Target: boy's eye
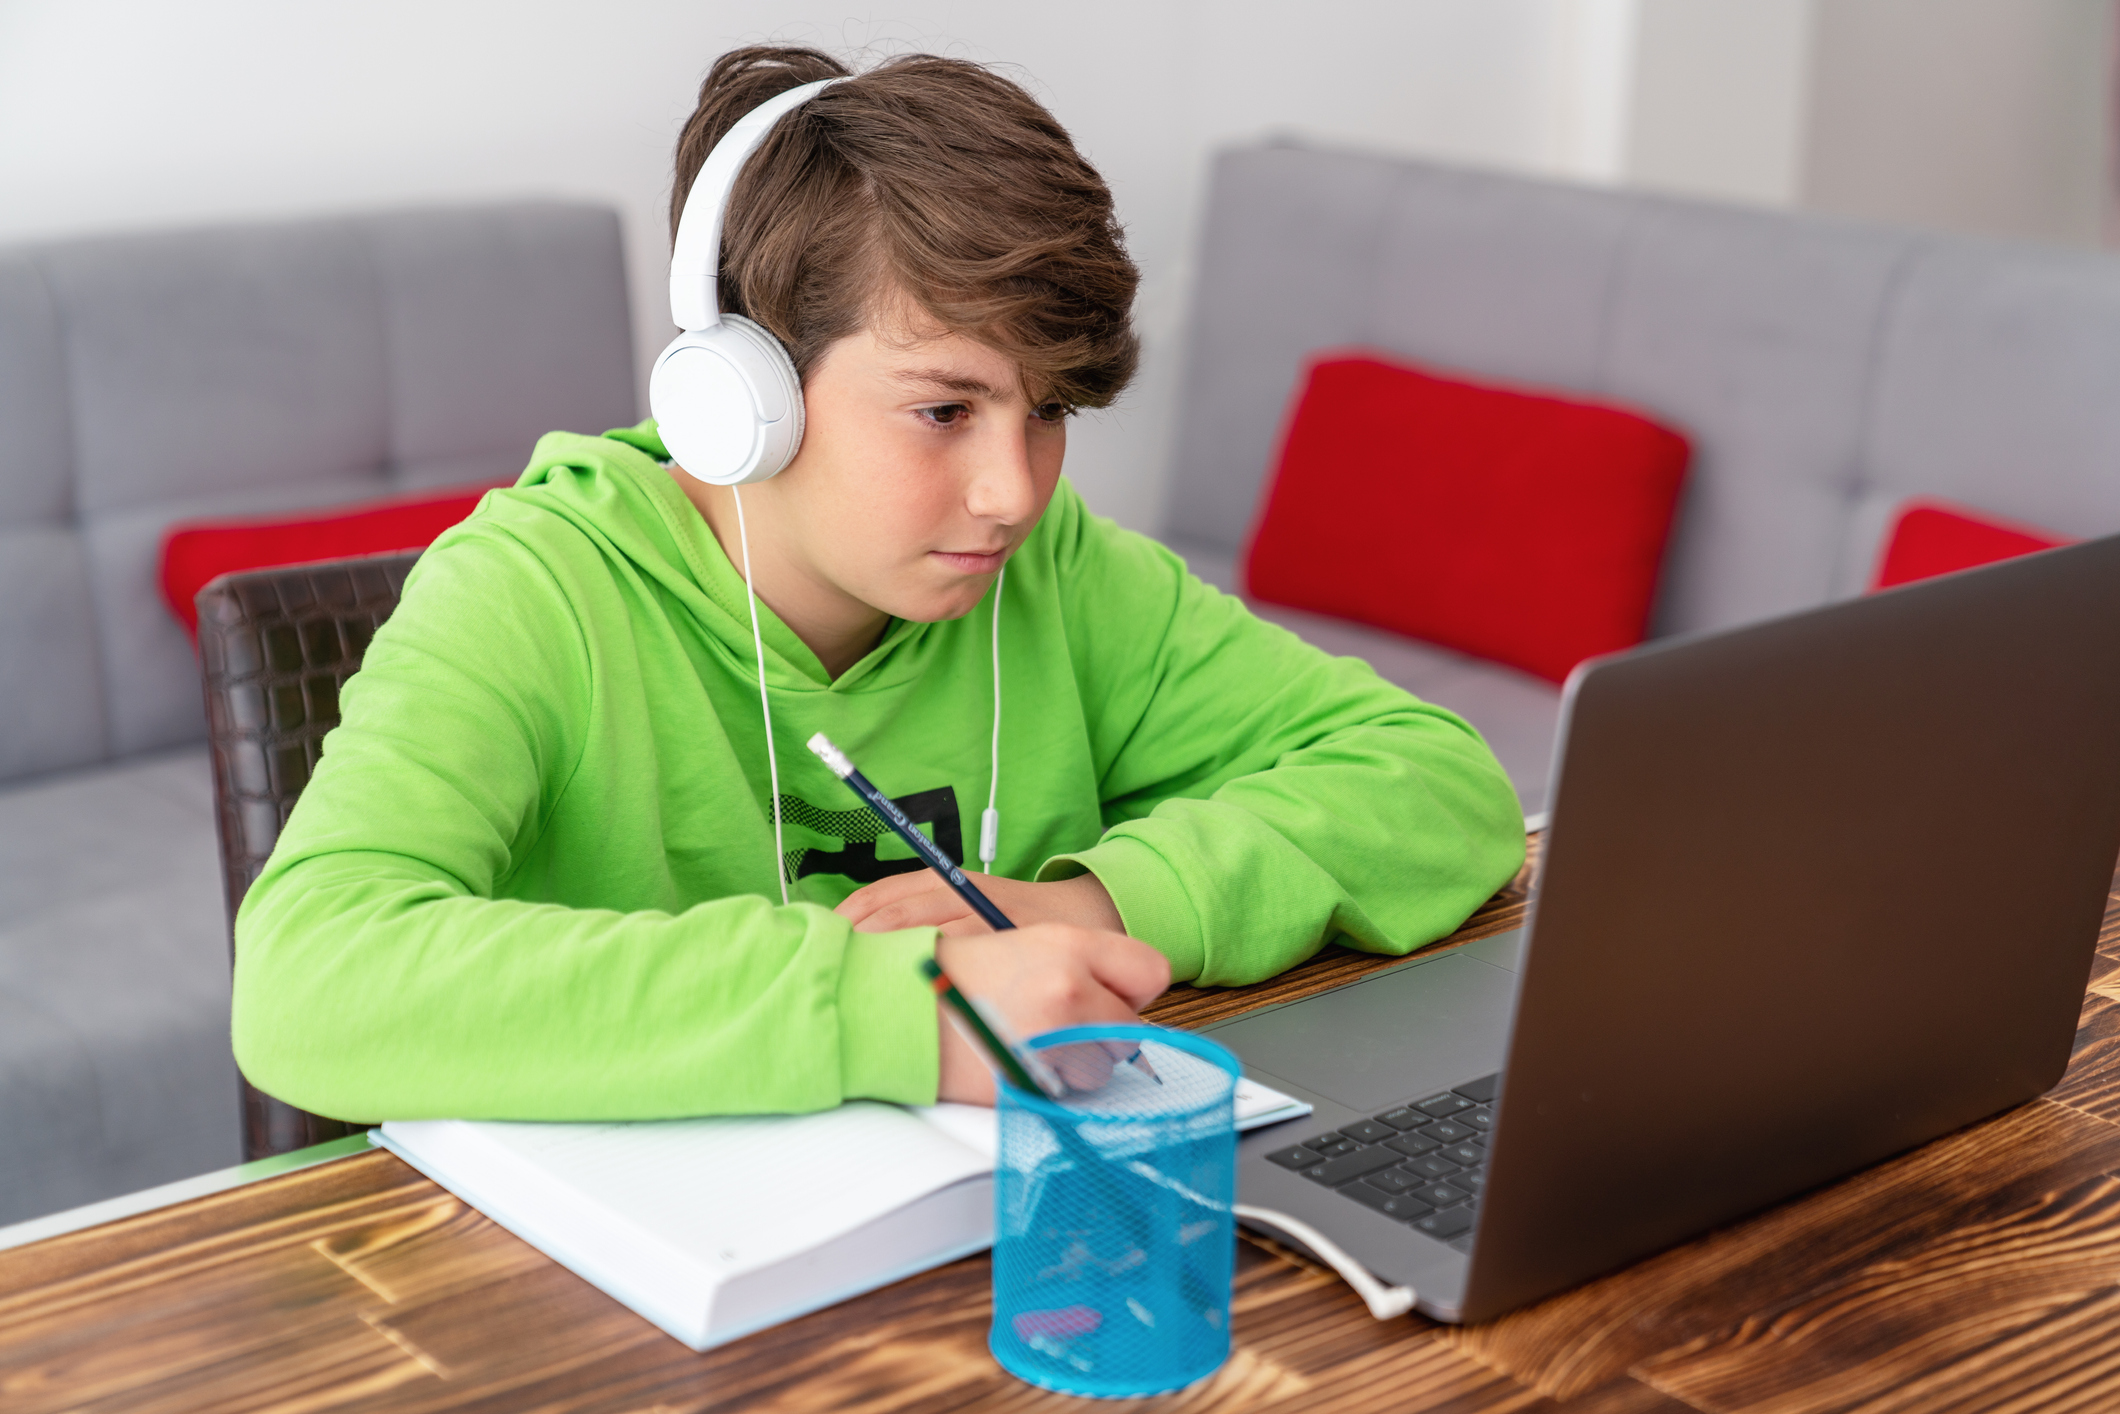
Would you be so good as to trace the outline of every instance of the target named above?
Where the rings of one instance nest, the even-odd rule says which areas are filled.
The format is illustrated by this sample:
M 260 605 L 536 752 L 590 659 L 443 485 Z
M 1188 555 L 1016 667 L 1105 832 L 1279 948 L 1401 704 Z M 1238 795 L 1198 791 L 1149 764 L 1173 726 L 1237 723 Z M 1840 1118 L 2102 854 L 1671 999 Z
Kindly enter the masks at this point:
M 1033 411 L 1033 415 L 1040 420 L 1049 423 L 1061 423 L 1074 411 L 1068 404 L 1058 401 L 1050 401 L 1039 405 Z
M 967 404 L 955 403 L 919 409 L 920 416 L 936 424 L 946 426 L 956 423 L 970 411 Z

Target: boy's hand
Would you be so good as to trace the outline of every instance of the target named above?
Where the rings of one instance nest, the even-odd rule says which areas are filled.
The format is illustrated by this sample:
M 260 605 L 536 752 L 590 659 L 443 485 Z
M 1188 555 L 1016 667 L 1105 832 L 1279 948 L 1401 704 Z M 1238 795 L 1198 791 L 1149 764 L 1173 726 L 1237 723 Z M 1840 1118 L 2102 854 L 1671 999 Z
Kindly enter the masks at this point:
M 987 932 L 939 940 L 935 958 L 962 992 L 997 1007 L 1019 1039 L 1073 1024 L 1137 1022 L 1139 1010 L 1168 988 L 1169 964 L 1160 952 L 1123 934 L 1058 924 L 1035 924 L 1002 934 Z M 994 1104 L 994 1080 L 986 1064 L 941 1008 L 939 1099 L 986 1105 Z
M 937 926 L 945 937 L 987 933 L 990 929 L 937 873 L 925 868 L 884 878 L 854 892 L 835 909 L 860 932 L 881 932 L 920 926 Z M 1049 883 L 1031 883 L 967 871 L 968 878 L 1021 930 L 1039 923 L 1063 923 L 1122 934 L 1125 926 L 1107 891 L 1092 873 Z

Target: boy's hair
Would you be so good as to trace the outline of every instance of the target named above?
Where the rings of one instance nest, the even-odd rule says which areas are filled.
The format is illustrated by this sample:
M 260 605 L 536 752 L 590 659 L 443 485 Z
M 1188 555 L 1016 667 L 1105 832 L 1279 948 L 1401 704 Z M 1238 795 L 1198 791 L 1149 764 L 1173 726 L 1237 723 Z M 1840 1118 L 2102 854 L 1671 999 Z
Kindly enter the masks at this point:
M 1139 274 L 1126 252 L 1109 190 L 1053 117 L 1018 85 L 969 62 L 916 54 L 894 58 L 830 88 L 782 119 L 737 180 L 726 215 L 720 264 L 720 308 L 755 320 L 783 343 L 805 380 L 829 344 L 893 313 L 886 303 L 901 296 L 945 330 L 969 336 L 1015 361 L 1031 397 L 1099 408 L 1112 402 L 1134 374 L 1139 346 L 1129 318 Z M 695 176 L 715 143 L 748 111 L 787 88 L 851 72 L 818 49 L 754 45 L 723 54 L 710 69 L 678 141 L 670 217 L 673 239 Z

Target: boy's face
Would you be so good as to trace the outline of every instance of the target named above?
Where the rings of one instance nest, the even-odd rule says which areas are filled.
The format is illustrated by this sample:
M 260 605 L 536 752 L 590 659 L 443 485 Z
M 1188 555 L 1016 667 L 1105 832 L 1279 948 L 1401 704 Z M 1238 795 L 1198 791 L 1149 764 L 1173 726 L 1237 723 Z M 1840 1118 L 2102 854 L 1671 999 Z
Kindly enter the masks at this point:
M 1006 558 L 1032 531 L 1054 492 L 1066 447 L 1065 406 L 1033 403 L 1020 389 L 1018 369 L 1006 357 L 962 335 L 916 329 L 904 333 L 867 329 L 831 344 L 805 385 L 806 431 L 798 455 L 782 473 L 746 495 L 771 504 L 775 549 L 815 594 L 904 620 L 931 622 L 959 617 L 979 604 Z

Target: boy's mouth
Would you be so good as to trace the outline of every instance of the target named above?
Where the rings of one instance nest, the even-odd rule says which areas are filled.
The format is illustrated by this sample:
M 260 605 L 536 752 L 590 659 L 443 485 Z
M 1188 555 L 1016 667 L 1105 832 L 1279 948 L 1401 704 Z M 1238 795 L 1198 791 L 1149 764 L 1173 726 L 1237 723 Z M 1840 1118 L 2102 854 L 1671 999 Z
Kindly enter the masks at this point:
M 997 573 L 1008 557 L 1008 550 L 1004 549 L 982 553 L 973 552 L 935 551 L 930 552 L 931 557 L 961 573 L 974 575 Z

